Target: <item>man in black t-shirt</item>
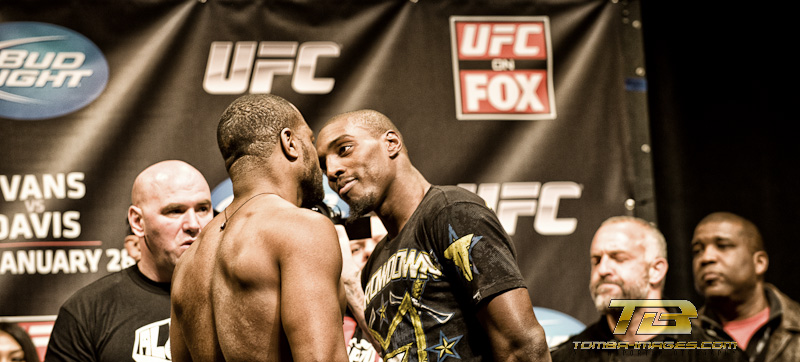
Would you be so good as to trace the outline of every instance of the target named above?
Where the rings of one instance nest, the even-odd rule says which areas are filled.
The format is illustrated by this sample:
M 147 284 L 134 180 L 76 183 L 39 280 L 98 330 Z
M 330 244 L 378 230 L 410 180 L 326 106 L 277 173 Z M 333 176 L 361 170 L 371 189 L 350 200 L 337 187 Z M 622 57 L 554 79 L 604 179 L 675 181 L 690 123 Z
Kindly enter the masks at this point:
M 133 233 L 140 238 L 140 259 L 138 264 L 104 277 L 79 290 L 62 305 L 53 328 L 44 361 L 171 361 L 169 342 L 170 305 L 170 283 L 177 260 L 196 238 L 202 229 L 213 217 L 209 186 L 200 172 L 185 162 L 171 160 L 157 163 L 147 168 L 139 174 L 134 182 L 128 216 Z
M 358 218 L 373 210 L 380 218 L 389 233 L 376 247 L 363 270 L 361 283 L 365 286 L 366 319 L 372 334 L 380 342 L 381 354 L 386 361 L 443 361 L 449 357 L 466 361 L 494 360 L 549 361 L 544 332 L 535 317 L 529 296 L 515 260 L 513 245 L 494 214 L 477 195 L 457 187 L 432 186 L 410 162 L 402 137 L 393 123 L 383 114 L 368 109 L 334 116 L 318 134 L 317 149 L 321 166 L 331 186 L 350 207 L 350 218 Z

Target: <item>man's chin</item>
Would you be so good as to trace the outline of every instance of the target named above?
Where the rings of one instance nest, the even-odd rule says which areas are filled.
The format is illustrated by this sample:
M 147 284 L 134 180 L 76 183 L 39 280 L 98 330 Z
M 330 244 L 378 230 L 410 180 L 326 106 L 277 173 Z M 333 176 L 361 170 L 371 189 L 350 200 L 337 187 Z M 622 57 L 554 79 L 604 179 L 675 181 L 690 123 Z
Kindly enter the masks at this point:
M 599 295 L 594 298 L 594 303 L 597 310 L 599 312 L 602 314 L 606 314 L 609 310 L 609 304 L 612 299 L 620 299 L 616 296 L 612 295 Z
M 731 292 L 730 288 L 725 285 L 721 283 L 717 283 L 709 285 L 704 285 L 698 288 L 699 293 L 707 299 L 715 299 L 726 298 L 730 296 Z
M 350 209 L 349 214 L 347 221 L 349 223 L 354 221 L 366 215 L 374 210 L 373 202 L 373 198 L 369 197 L 363 197 L 359 198 L 349 198 L 345 200 L 348 205 Z

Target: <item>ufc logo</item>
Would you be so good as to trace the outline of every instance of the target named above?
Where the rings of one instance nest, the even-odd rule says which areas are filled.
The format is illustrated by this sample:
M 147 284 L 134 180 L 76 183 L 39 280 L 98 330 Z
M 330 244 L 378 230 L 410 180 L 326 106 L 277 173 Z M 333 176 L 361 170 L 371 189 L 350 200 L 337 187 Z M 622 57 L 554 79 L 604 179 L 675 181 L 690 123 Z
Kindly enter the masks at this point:
M 207 93 L 214 94 L 239 94 L 247 92 L 252 93 L 271 93 L 274 79 L 278 75 L 292 75 L 291 86 L 296 92 L 306 94 L 326 94 L 331 92 L 336 81 L 332 78 L 316 78 L 315 73 L 319 57 L 338 57 L 340 53 L 340 46 L 332 42 L 266 42 L 242 41 L 244 42 L 212 42 L 203 85 Z
M 461 184 L 457 185 L 478 194 L 486 202 L 487 206 L 495 211 L 502 226 L 509 235 L 514 235 L 516 231 L 517 221 L 520 216 L 535 216 L 533 226 L 537 233 L 544 235 L 570 235 L 577 229 L 577 218 L 558 218 L 559 205 L 562 199 L 571 199 L 580 198 L 582 191 L 582 187 L 574 182 L 549 182 L 543 184 L 539 182 L 510 182 L 508 183 Z
M 542 23 L 527 23 L 500 22 L 496 23 L 459 23 L 456 28 L 459 35 L 459 59 L 508 58 L 543 59 L 546 54 L 545 49 L 544 27 Z
M 679 307 L 682 313 L 661 313 L 658 321 L 674 321 L 676 325 L 653 325 L 658 315 L 656 312 L 645 312 L 641 323 L 636 333 L 638 335 L 671 334 L 691 334 L 691 319 L 698 317 L 697 309 L 692 303 L 687 300 L 628 300 L 612 299 L 609 304 L 609 308 L 617 308 L 622 307 L 623 309 L 613 334 L 625 334 L 630 324 L 634 310 L 638 307 L 652 307 L 656 308 L 673 307 Z

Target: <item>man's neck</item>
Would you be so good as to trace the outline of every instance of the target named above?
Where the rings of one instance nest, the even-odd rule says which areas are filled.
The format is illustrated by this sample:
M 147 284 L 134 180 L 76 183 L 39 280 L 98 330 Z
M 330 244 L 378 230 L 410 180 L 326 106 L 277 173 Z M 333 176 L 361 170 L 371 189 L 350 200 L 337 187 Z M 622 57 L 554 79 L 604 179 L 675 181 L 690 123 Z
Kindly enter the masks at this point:
M 239 202 L 243 202 L 255 195 L 260 194 L 267 193 L 276 195 L 293 204 L 300 206 L 302 199 L 302 195 L 299 182 L 289 169 L 285 167 L 266 168 L 262 167 L 243 164 L 236 172 L 229 172 L 232 183 L 234 198 L 232 203 Z
M 386 228 L 390 239 L 396 237 L 408 221 L 424 198 L 431 185 L 415 168 L 412 167 L 406 174 L 396 178 L 392 183 L 387 192 L 387 196 L 376 212 Z
M 154 282 L 161 283 L 167 283 L 171 282 L 172 273 L 164 273 L 163 271 L 159 271 L 157 267 L 148 263 L 144 260 L 141 260 L 136 267 L 138 268 L 142 275 Z
M 727 322 L 746 319 L 753 316 L 762 311 L 769 306 L 764 289 L 763 283 L 757 283 L 755 287 L 740 298 L 730 298 L 708 299 L 708 308 L 714 311 L 723 324 Z

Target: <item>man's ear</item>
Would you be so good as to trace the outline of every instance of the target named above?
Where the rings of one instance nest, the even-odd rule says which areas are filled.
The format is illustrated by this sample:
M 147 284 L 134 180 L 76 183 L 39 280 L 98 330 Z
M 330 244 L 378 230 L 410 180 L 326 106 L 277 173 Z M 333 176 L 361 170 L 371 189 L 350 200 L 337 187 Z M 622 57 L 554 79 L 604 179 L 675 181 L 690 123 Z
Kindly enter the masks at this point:
M 395 158 L 399 155 L 403 147 L 402 141 L 397 133 L 392 130 L 388 130 L 384 135 L 384 140 L 386 143 L 390 158 Z
M 651 285 L 661 285 L 665 280 L 666 275 L 668 268 L 668 264 L 666 259 L 662 257 L 656 257 L 650 266 L 649 275 L 650 280 L 649 281 Z
M 130 205 L 128 212 L 128 220 L 132 231 L 136 236 L 140 237 L 144 237 L 144 223 L 142 209 L 134 205 Z
M 296 160 L 300 155 L 300 150 L 298 141 L 293 131 L 289 128 L 285 128 L 281 130 L 280 136 L 281 148 L 284 155 L 290 160 Z
M 753 260 L 755 268 L 756 275 L 760 276 L 764 275 L 768 268 L 769 261 L 767 253 L 762 250 L 754 253 L 753 256 Z

